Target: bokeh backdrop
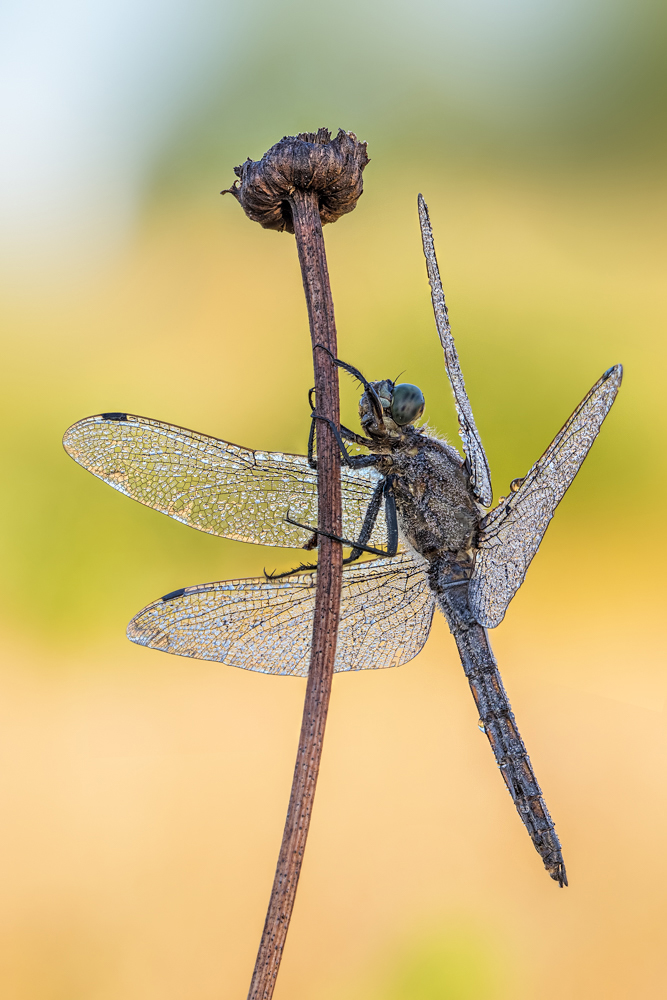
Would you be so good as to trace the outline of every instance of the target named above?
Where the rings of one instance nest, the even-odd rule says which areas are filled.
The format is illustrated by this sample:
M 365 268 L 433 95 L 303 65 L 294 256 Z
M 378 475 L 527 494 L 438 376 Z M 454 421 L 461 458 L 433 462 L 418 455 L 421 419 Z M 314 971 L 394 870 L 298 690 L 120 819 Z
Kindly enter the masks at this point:
M 254 447 L 305 450 L 311 370 L 307 321 L 293 239 L 248 223 L 234 199 L 218 197 L 246 156 L 257 158 L 284 134 L 339 125 L 369 142 L 366 190 L 355 212 L 325 230 L 342 355 L 374 378 L 402 376 L 424 388 L 430 424 L 458 441 L 450 393 L 433 324 L 416 214 L 417 191 L 429 202 L 443 278 L 468 389 L 491 464 L 497 497 L 532 464 L 591 384 L 614 362 L 627 366 L 622 392 L 576 483 L 563 502 L 523 588 L 492 640 L 516 714 L 563 843 L 571 887 L 562 891 L 546 876 L 499 778 L 446 626 L 439 619 L 422 654 L 402 669 L 336 677 L 312 833 L 275 1000 L 501 1000 L 507 998 L 632 1000 L 663 995 L 667 832 L 664 616 L 665 360 L 664 314 L 666 7 L 655 0 L 339 0 L 256 0 L 240 5 L 210 0 L 8 0 L 0 15 L 2 417 L 0 751 L 0 995 L 15 1000 L 232 1000 L 246 995 L 282 831 L 305 683 L 165 656 L 127 643 L 125 622 L 146 603 L 179 586 L 291 565 L 293 555 L 206 537 L 133 503 L 74 466 L 59 446 L 66 426 L 91 413 L 117 409 L 153 416 Z M 355 386 L 342 381 L 345 422 L 355 421 Z

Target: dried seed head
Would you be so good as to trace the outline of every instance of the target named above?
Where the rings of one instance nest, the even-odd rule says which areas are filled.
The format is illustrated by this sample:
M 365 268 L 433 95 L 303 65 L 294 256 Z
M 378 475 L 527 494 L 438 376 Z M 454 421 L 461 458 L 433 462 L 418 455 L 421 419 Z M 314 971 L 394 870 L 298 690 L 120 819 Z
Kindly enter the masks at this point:
M 362 172 L 369 160 L 366 150 L 366 143 L 359 142 L 353 133 L 340 130 L 332 141 L 330 131 L 322 128 L 316 133 L 304 133 L 285 137 L 266 152 L 260 161 L 248 160 L 234 171 L 239 178 L 231 188 L 221 192 L 234 194 L 250 219 L 268 229 L 293 232 L 291 198 L 296 190 L 318 192 L 321 224 L 337 221 L 340 216 L 353 210 L 363 190 Z

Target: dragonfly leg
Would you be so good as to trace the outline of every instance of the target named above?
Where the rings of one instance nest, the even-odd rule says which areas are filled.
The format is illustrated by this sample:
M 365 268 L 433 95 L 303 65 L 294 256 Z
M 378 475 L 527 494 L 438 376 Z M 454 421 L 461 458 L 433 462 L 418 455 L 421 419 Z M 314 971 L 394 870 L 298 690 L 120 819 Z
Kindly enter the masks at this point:
M 340 448 L 343 459 L 349 466 L 351 457 L 342 443 L 341 438 L 367 448 L 373 444 L 372 440 L 362 436 L 342 425 L 338 430 L 331 421 L 327 420 L 335 435 Z M 308 391 L 308 398 L 311 411 L 311 424 L 308 441 L 308 464 L 313 469 L 317 469 L 317 461 L 314 456 L 315 430 L 315 419 L 323 419 L 315 411 L 313 400 L 314 387 Z
M 393 487 L 393 476 L 388 476 L 377 485 L 366 513 L 358 541 L 351 553 L 343 562 L 345 565 L 359 559 L 364 549 L 358 546 L 367 542 L 371 534 L 378 515 L 381 501 L 384 496 L 385 503 L 385 514 L 387 526 L 387 546 L 384 556 L 391 557 L 396 555 L 398 550 L 398 528 L 395 497 Z
M 364 437 L 350 430 L 341 424 L 340 429 L 343 439 L 351 441 L 359 445 L 367 448 L 373 445 L 372 439 Z
M 357 542 L 349 556 L 343 560 L 343 564 L 348 564 L 359 559 L 365 549 L 358 546 L 364 545 L 369 539 L 376 522 L 384 492 L 386 480 L 382 480 L 377 486 L 374 492 L 366 512 L 360 533 Z M 386 555 L 394 555 L 396 552 L 389 552 L 389 545 Z
M 382 499 L 384 488 L 384 479 L 376 486 L 366 512 L 360 533 L 357 541 L 363 545 L 367 542 L 370 537 L 376 522 Z M 363 554 L 363 549 L 354 546 L 350 555 L 342 561 L 346 564 L 356 561 Z
M 317 467 L 316 461 L 313 456 L 314 436 L 315 421 L 320 420 L 326 423 L 332 431 L 335 437 L 339 447 L 342 460 L 347 466 L 351 466 L 353 457 L 349 453 L 345 445 L 339 429 L 332 420 L 312 411 L 311 416 L 311 430 L 309 435 L 308 450 L 308 459 L 309 465 L 313 468 Z
M 351 541 L 340 536 L 322 530 L 316 527 L 305 525 L 290 518 L 289 512 L 285 519 L 288 524 L 299 527 L 319 535 L 329 538 L 353 549 L 360 549 L 365 552 L 380 556 L 394 555 L 397 553 L 388 553 L 387 551 L 363 544 L 358 541 Z
M 387 525 L 388 539 L 388 548 L 393 556 L 398 552 L 398 540 L 399 542 L 397 513 L 394 489 L 394 475 L 388 475 L 384 481 L 385 512 Z
M 316 470 L 317 468 L 317 462 L 314 456 L 315 430 L 315 420 L 311 419 L 308 441 L 307 457 L 309 468 Z
M 318 569 L 317 564 L 302 564 L 297 567 L 280 573 L 273 572 L 269 573 L 264 569 L 263 574 L 265 579 L 270 580 L 274 580 L 279 579 L 293 575 L 296 573 L 315 571 Z
M 310 467 L 316 469 L 317 463 L 313 453 L 315 420 L 321 420 L 329 425 L 336 438 L 344 464 L 351 468 L 365 468 L 375 466 L 378 462 L 378 455 L 351 455 L 345 446 L 342 436 L 348 436 L 348 439 L 353 440 L 357 443 L 365 444 L 363 439 L 344 428 L 338 429 L 331 420 L 320 415 L 313 411 L 311 415 L 312 422 L 308 445 L 308 460 Z
M 344 565 L 355 561 L 365 552 L 391 558 L 398 553 L 398 530 L 395 500 L 393 490 L 393 482 L 389 478 L 379 482 L 373 494 L 365 515 L 359 537 L 355 543 L 294 521 L 287 515 L 287 523 L 313 531 L 314 539 L 319 534 L 323 534 L 341 543 L 352 547 L 352 553 L 342 561 Z M 385 510 L 388 532 L 388 543 L 385 551 L 365 545 L 375 525 L 383 497 L 385 501 Z M 263 572 L 267 579 L 276 579 L 300 572 L 316 570 L 317 564 L 302 564 L 294 569 L 279 574 Z
M 370 387 L 370 383 L 365 378 L 361 372 L 355 367 L 335 357 L 331 351 L 322 345 L 315 345 L 320 349 L 327 353 L 336 366 L 346 371 L 359 381 L 364 387 L 368 391 Z
M 325 351 L 330 357 L 336 366 L 349 373 L 361 383 L 369 397 L 379 423 L 383 424 L 383 409 L 376 392 L 372 385 L 368 382 L 360 371 L 353 366 L 338 359 L 327 348 L 322 345 L 315 345 L 319 348 Z

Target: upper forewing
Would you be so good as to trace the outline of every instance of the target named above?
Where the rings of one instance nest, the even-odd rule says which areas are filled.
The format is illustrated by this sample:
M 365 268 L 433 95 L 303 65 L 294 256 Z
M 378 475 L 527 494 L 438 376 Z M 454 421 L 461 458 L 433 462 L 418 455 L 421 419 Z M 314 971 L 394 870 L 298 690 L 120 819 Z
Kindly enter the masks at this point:
M 315 603 L 315 574 L 308 573 L 275 580 L 261 578 L 234 580 L 189 587 L 160 599 L 139 612 L 128 625 L 128 636 L 133 642 L 170 653 L 213 661 L 265 673 L 304 676 L 308 674 Z M 435 602 L 424 573 L 425 560 L 409 551 L 390 559 L 380 559 L 344 567 L 335 671 L 339 672 L 401 665 L 414 657 L 428 638 Z
M 529 471 L 518 490 L 505 499 L 482 520 L 479 545 L 469 591 L 469 601 L 478 623 L 493 628 L 502 621 L 509 603 L 521 584 L 557 506 L 579 470 L 617 394 L 622 378 L 622 367 L 617 365 L 606 372 L 592 388 L 571 416 L 542 456 Z
M 492 503 L 492 490 L 489 466 L 473 416 L 449 322 L 448 313 L 436 258 L 432 231 L 427 207 L 421 193 L 418 198 L 418 204 L 423 245 L 432 297 L 436 325 L 443 349 L 446 369 L 453 391 L 463 446 L 470 468 L 470 479 L 474 494 L 481 504 L 487 507 Z
M 317 525 L 317 472 L 309 467 L 306 456 L 251 450 L 177 426 L 138 416 L 117 414 L 92 416 L 70 426 L 63 439 L 65 449 L 75 461 L 120 492 L 201 531 L 233 539 L 273 546 L 301 547 L 309 540 L 309 532 L 285 522 L 288 511 L 292 519 L 308 525 Z M 380 477 L 373 469 L 351 469 L 344 467 L 341 471 L 343 506 L 343 537 L 357 539 L 368 503 Z M 381 511 L 372 538 L 375 545 L 386 542 L 385 514 Z

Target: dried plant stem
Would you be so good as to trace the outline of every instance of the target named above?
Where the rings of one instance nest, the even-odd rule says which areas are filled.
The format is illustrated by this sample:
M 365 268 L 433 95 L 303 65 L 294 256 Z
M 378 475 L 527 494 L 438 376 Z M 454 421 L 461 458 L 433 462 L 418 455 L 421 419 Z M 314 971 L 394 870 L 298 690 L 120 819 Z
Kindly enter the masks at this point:
M 316 600 L 310 664 L 298 750 L 287 816 L 268 910 L 247 1000 L 270 1000 L 273 994 L 295 898 L 309 827 L 320 762 L 334 667 L 342 576 L 342 546 L 319 535 Z M 296 190 L 289 200 L 307 304 L 312 342 L 317 412 L 339 425 L 338 374 L 330 356 L 316 347 L 321 344 L 336 357 L 336 332 L 317 192 Z M 341 498 L 338 447 L 329 426 L 319 420 L 317 434 L 319 528 L 340 536 L 341 528 Z

